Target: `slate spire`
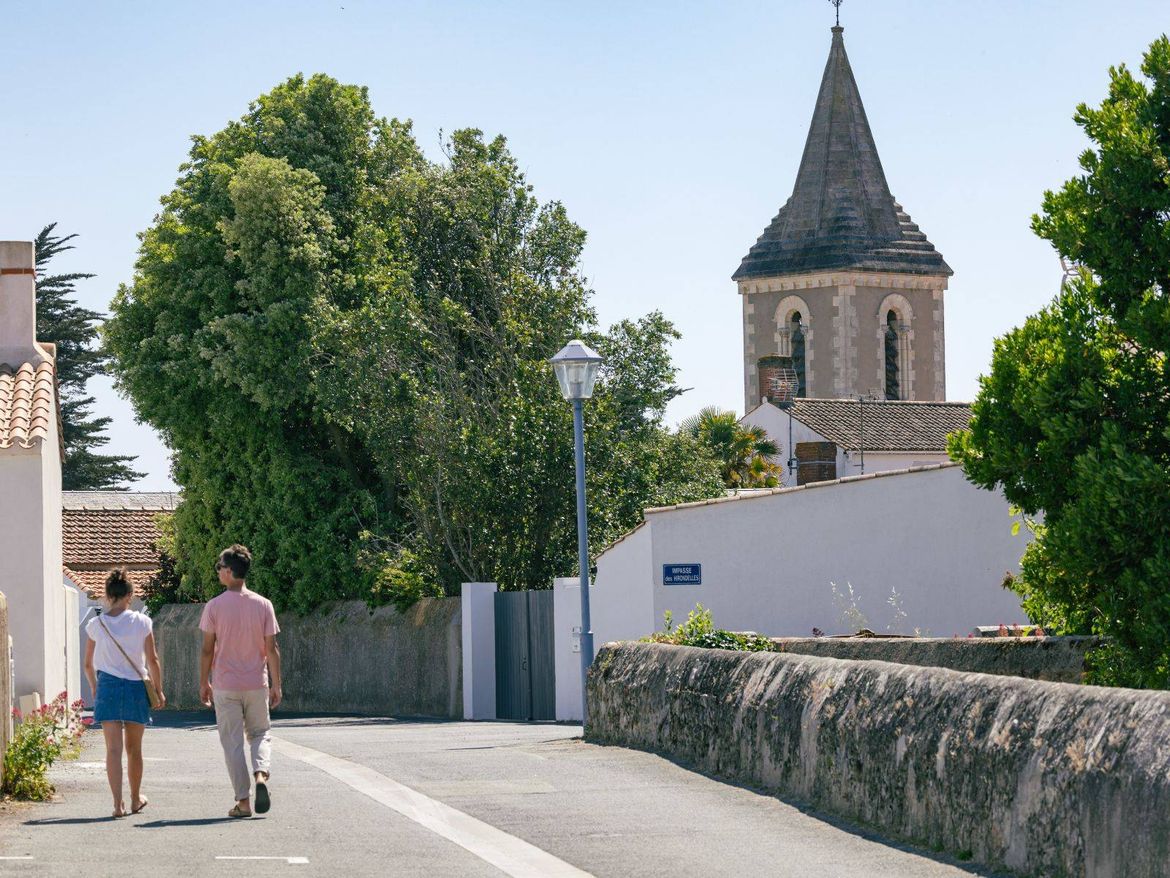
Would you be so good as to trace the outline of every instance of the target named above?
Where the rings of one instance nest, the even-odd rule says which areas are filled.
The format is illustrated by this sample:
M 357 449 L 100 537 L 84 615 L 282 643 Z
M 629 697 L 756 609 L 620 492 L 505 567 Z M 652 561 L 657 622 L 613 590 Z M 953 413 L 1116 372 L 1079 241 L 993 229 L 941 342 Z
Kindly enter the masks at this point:
M 933 275 L 953 273 L 940 254 L 897 203 L 890 192 L 844 45 L 841 26 L 833 27 L 831 47 L 793 193 L 740 264 L 732 279 L 736 280 L 837 269 L 847 269 Z

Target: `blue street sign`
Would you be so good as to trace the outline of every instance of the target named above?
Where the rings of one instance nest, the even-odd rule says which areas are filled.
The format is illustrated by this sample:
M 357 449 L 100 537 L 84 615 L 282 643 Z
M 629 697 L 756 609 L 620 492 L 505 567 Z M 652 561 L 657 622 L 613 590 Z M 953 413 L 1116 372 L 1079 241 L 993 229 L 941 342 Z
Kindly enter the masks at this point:
M 702 585 L 701 564 L 663 564 L 663 584 L 667 586 L 674 585 Z

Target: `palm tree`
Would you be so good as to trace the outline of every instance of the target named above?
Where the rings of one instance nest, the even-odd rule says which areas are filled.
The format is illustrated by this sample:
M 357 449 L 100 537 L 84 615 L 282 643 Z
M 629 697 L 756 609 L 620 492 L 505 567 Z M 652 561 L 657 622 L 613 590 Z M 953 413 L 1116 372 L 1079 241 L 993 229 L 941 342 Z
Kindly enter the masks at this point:
M 774 487 L 779 484 L 781 468 L 771 460 L 780 453 L 778 445 L 768 437 L 763 428 L 740 424 L 734 412 L 710 406 L 680 423 L 679 432 L 697 439 L 708 448 L 719 462 L 723 481 L 727 488 Z

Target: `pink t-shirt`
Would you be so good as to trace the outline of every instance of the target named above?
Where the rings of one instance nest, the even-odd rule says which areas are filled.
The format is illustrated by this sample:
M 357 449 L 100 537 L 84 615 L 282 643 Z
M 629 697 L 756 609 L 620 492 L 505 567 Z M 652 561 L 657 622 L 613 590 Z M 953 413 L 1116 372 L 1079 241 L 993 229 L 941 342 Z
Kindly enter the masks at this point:
M 211 681 L 214 689 L 236 691 L 267 688 L 267 653 L 265 637 L 274 635 L 280 631 L 272 603 L 266 598 L 245 588 L 238 591 L 228 590 L 207 603 L 202 614 L 200 625 L 202 631 L 215 634 L 215 651 L 213 659 Z

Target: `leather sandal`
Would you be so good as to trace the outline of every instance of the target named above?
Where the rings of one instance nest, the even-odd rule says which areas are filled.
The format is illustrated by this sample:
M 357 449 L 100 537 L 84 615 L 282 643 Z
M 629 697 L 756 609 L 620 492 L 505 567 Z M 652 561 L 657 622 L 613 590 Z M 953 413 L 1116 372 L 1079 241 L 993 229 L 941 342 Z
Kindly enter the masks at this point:
M 252 814 L 251 810 L 245 811 L 237 804 L 229 811 L 227 816 L 231 818 L 250 818 Z

